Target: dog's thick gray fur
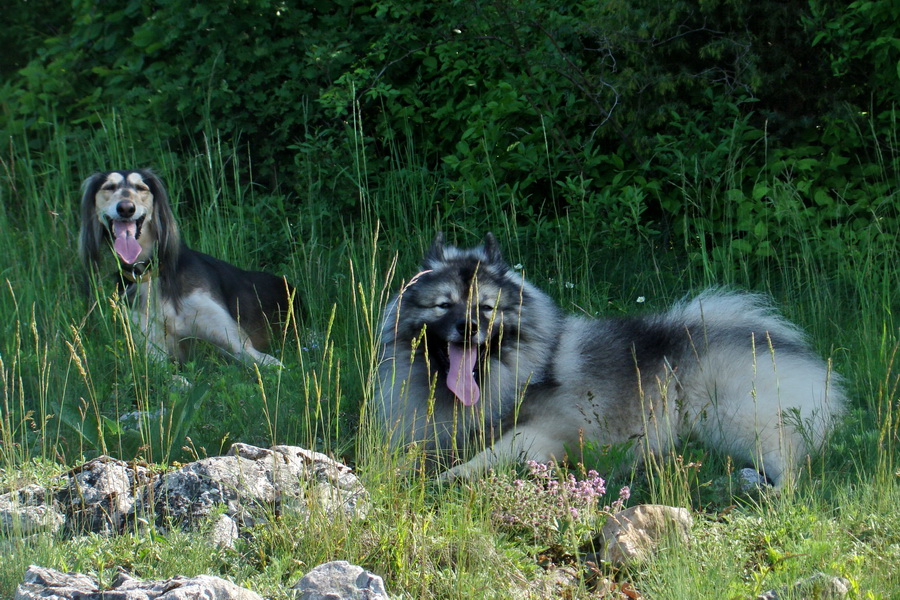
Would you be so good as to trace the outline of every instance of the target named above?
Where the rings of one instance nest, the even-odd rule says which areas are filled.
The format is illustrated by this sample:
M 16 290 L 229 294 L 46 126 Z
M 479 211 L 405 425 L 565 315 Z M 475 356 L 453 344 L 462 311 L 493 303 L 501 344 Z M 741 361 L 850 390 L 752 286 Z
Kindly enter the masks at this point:
M 668 451 L 679 437 L 691 433 L 704 443 L 757 468 L 779 487 L 798 473 L 806 457 L 819 447 L 846 403 L 838 377 L 810 348 L 803 332 L 775 312 L 763 295 L 710 288 L 662 314 L 618 319 L 591 319 L 566 313 L 503 260 L 494 235 L 488 234 L 482 245 L 467 250 L 445 245 L 440 234 L 424 259 L 421 269 L 388 304 L 382 330 L 383 353 L 376 392 L 378 415 L 395 447 L 423 444 L 430 468 L 444 471 L 443 477 L 471 477 L 502 460 L 563 460 L 567 451 L 576 453 L 582 443 L 613 444 L 637 440 L 633 447 L 652 452 Z

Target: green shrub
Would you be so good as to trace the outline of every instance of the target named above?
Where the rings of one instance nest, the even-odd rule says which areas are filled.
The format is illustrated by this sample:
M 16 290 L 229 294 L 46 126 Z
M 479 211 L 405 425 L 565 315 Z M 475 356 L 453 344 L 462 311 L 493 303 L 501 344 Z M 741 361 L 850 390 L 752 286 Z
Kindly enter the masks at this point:
M 685 223 L 699 217 L 704 235 L 725 236 L 738 257 L 774 255 L 771 241 L 789 233 L 768 217 L 767 191 L 781 180 L 796 181 L 804 206 L 823 208 L 809 225 L 826 233 L 835 226 L 858 233 L 880 222 L 893 224 L 891 183 L 878 174 L 896 173 L 893 104 L 898 98 L 898 21 L 891 3 L 804 1 L 679 0 L 665 6 L 647 0 L 573 4 L 534 0 L 483 3 L 383 0 L 298 3 L 257 0 L 199 4 L 175 0 L 97 4 L 78 0 L 53 16 L 43 38 L 33 28 L 2 68 L 22 67 L 0 91 L 0 131 L 25 139 L 39 153 L 47 149 L 60 124 L 71 143 L 83 143 L 114 119 L 127 125 L 134 163 L 153 166 L 146 149 L 161 139 L 174 155 L 170 168 L 209 152 L 210 143 L 223 143 L 250 155 L 237 174 L 270 194 L 284 194 L 300 235 L 338 241 L 352 221 L 385 216 L 375 205 L 402 181 L 426 186 L 433 205 L 415 226 L 481 231 L 500 221 L 526 228 L 532 237 L 572 233 L 585 248 L 618 248 L 649 239 L 693 244 Z M 726 190 L 730 205 L 695 207 L 685 201 L 685 186 L 699 199 Z M 40 21 L 43 2 L 16 6 L 13 22 Z M 489 197 L 505 208 L 500 215 L 483 211 Z

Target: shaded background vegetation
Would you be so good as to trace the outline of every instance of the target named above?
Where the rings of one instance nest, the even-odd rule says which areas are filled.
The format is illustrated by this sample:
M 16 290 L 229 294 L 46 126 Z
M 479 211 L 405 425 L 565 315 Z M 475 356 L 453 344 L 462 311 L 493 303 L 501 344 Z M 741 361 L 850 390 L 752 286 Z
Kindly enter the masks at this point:
M 706 219 L 710 233 L 731 232 L 736 252 L 768 256 L 783 239 L 773 219 L 766 181 L 778 176 L 800 188 L 809 228 L 880 244 L 879 231 L 898 227 L 893 185 L 880 175 L 897 172 L 894 106 L 899 94 L 900 10 L 894 2 L 683 0 L 661 3 L 653 0 L 564 3 L 549 1 L 272 1 L 186 2 L 178 0 L 54 3 L 38 0 L 13 4 L 4 10 L 0 130 L 41 152 L 60 123 L 73 144 L 91 137 L 113 111 L 127 125 L 137 164 L 157 160 L 141 153 L 142 140 L 162 140 L 176 157 L 204 151 L 203 135 L 215 135 L 252 157 L 241 169 L 246 180 L 289 198 L 301 232 L 335 240 L 361 212 L 360 183 L 375 191 L 393 185 L 383 174 L 399 166 L 420 180 L 433 201 L 434 215 L 473 232 L 498 225 L 482 207 L 487 194 L 509 202 L 521 231 L 533 236 L 556 235 L 561 227 L 593 247 L 622 246 L 651 234 L 693 245 L 698 241 L 681 239 L 684 219 Z M 684 188 L 724 192 L 731 207 L 691 207 Z M 365 135 L 365 166 L 356 165 L 349 127 Z M 559 218 L 576 214 L 580 229 L 571 233 Z M 83 180 L 84 172 L 72 169 L 72 179 Z

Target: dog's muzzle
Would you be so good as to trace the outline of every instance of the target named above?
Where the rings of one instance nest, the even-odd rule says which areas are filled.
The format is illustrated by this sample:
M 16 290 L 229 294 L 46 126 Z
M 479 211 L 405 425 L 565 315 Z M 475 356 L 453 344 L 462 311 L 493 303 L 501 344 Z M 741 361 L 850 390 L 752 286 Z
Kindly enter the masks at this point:
M 143 249 L 138 241 L 145 218 L 145 214 L 137 219 L 125 218 L 107 218 L 107 223 L 113 238 L 113 246 L 118 256 L 124 263 L 131 265 L 135 263 Z M 121 216 L 127 215 L 131 217 L 135 212 L 135 204 L 122 201 L 117 206 L 117 213 Z

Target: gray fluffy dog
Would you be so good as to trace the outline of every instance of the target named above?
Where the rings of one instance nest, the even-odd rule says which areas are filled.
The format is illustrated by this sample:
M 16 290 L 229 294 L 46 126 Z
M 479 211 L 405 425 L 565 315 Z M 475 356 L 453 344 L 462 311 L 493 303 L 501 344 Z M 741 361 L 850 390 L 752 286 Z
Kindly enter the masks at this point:
M 377 395 L 378 414 L 395 447 L 423 444 L 430 468 L 443 471 L 443 478 L 471 477 L 502 460 L 560 461 L 586 441 L 609 445 L 636 440 L 638 451 L 660 452 L 671 448 L 679 436 L 690 435 L 748 465 L 752 465 L 777 486 L 796 475 L 806 456 L 820 446 L 845 403 L 838 376 L 810 348 L 801 330 L 778 315 L 761 295 L 710 289 L 662 314 L 620 319 L 590 319 L 565 313 L 544 293 L 529 283 L 503 260 L 494 236 L 488 233 L 482 246 L 464 250 L 444 244 L 440 234 L 422 262 L 422 271 L 410 280 L 388 305 L 382 331 L 384 355 L 379 366 Z

